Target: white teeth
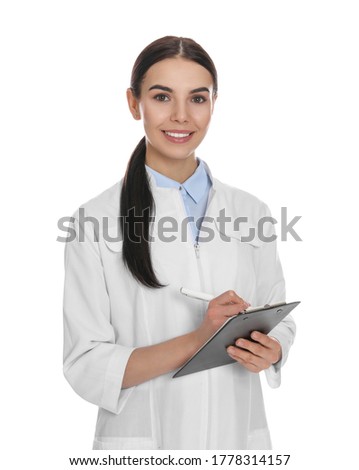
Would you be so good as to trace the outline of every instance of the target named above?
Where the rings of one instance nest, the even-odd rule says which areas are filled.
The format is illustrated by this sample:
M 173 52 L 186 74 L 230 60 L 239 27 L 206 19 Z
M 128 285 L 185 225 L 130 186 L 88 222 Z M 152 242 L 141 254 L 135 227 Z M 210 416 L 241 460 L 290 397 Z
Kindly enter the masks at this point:
M 184 138 L 189 136 L 191 134 L 189 133 L 184 134 L 182 133 L 174 133 L 165 131 L 165 134 L 172 137 L 177 138 Z

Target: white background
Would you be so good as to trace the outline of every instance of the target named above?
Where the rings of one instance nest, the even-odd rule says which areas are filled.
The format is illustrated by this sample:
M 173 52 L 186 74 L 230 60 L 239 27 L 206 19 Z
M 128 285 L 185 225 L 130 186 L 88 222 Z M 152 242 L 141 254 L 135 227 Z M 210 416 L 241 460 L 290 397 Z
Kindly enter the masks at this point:
M 76 395 L 62 376 L 62 340 L 63 244 L 56 242 L 58 218 L 71 215 L 77 207 L 121 179 L 130 154 L 142 135 L 142 127 L 129 114 L 125 97 L 132 65 L 139 52 L 154 39 L 169 34 L 193 37 L 211 54 L 219 72 L 219 97 L 209 135 L 198 152 L 218 179 L 251 192 L 268 203 L 274 216 L 280 219 L 280 207 L 288 207 L 288 217 L 303 216 L 295 227 L 304 242 L 281 242 L 279 248 L 287 282 L 287 299 L 303 301 L 293 314 L 297 322 L 297 339 L 283 373 L 282 387 L 271 391 L 263 380 L 267 412 L 275 451 L 292 453 L 292 468 L 325 468 L 333 463 L 353 469 L 358 433 L 357 376 L 358 342 L 358 206 L 357 177 L 359 107 L 358 22 L 357 1 L 296 1 L 138 1 L 9 1 L 0 2 L 0 85 L 2 288 L 1 390 L 2 398 L 1 429 L 2 458 L 7 458 L 6 468 L 67 468 L 67 456 L 90 455 L 97 410 Z

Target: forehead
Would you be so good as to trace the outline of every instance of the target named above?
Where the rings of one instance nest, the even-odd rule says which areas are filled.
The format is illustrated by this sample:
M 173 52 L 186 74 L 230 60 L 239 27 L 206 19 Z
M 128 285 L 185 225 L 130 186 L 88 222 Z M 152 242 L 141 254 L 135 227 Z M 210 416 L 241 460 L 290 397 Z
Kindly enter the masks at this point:
M 152 85 L 157 84 L 169 87 L 173 89 L 193 89 L 205 86 L 208 88 L 213 88 L 213 80 L 211 74 L 207 69 L 195 62 L 187 59 L 179 58 L 172 58 L 160 61 L 149 68 L 143 80 L 143 91 L 147 91 Z

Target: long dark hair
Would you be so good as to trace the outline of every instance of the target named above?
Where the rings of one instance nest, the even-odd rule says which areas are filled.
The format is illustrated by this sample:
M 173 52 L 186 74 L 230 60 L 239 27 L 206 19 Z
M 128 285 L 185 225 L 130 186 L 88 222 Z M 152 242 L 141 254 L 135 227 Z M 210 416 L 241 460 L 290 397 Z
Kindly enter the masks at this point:
M 165 287 L 157 278 L 150 255 L 149 234 L 149 223 L 154 212 L 155 206 L 145 166 L 146 146 L 146 141 L 144 136 L 133 152 L 128 163 L 122 186 L 120 205 L 120 216 L 123 241 L 123 249 L 122 254 L 124 263 L 132 274 L 139 282 L 148 287 L 155 288 Z M 218 86 L 216 69 L 212 60 L 204 49 L 192 39 L 172 36 L 166 36 L 151 43 L 140 53 L 133 66 L 131 78 L 131 89 L 134 97 L 139 99 L 141 95 L 141 85 L 147 71 L 154 64 L 165 59 L 180 57 L 194 61 L 208 70 L 213 78 L 213 91 L 216 95 Z M 139 234 L 138 226 L 142 228 Z

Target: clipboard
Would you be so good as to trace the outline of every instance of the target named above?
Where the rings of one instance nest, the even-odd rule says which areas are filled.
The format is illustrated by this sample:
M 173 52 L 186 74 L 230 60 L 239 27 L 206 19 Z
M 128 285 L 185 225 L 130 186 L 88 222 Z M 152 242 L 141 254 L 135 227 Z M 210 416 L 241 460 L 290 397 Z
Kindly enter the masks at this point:
M 197 352 L 172 376 L 174 378 L 216 367 L 237 362 L 229 356 L 226 350 L 228 346 L 233 345 L 238 338 L 250 339 L 250 335 L 253 331 L 257 331 L 267 334 L 295 308 L 299 305 L 299 301 L 296 302 L 286 303 L 285 302 L 256 308 L 248 309 L 244 312 L 229 318 Z

